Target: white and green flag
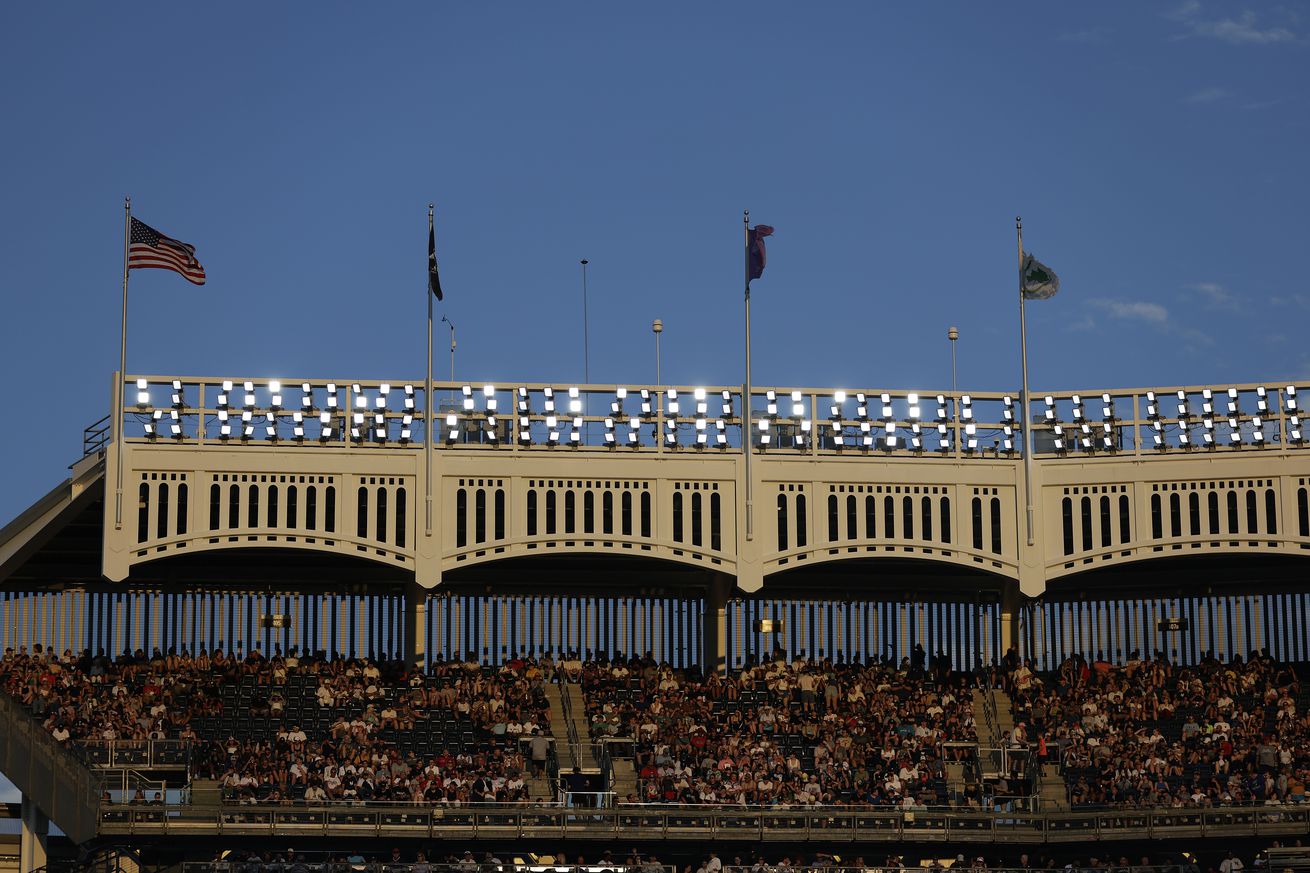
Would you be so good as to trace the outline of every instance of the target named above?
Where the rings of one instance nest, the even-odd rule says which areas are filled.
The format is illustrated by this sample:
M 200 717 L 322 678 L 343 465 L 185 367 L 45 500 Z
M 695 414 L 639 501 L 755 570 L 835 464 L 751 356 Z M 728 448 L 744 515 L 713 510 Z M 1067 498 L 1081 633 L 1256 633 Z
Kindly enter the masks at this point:
M 1024 298 L 1030 300 L 1042 300 L 1052 298 L 1059 290 L 1059 278 L 1051 269 L 1037 260 L 1031 253 L 1027 253 L 1024 257 L 1021 273 L 1022 281 L 1022 289 Z

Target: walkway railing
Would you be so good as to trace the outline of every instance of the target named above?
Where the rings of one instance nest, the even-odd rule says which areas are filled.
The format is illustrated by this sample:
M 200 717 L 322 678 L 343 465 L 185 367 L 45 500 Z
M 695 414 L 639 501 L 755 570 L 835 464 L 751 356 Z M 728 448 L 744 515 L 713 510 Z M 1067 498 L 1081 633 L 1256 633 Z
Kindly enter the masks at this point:
M 543 807 L 303 807 L 227 806 L 216 809 L 182 806 L 104 807 L 100 834 L 290 835 L 354 835 L 472 840 L 531 838 L 608 838 L 701 841 L 708 839 L 755 841 L 882 842 L 959 839 L 979 843 L 1067 843 L 1093 840 L 1300 835 L 1310 832 L 1310 805 L 1242 807 L 1207 810 L 1121 811 L 1046 814 L 868 810 L 728 810 L 705 807 L 621 807 L 606 809 Z
M 185 770 L 189 761 L 191 745 L 187 740 L 88 740 L 78 744 L 77 751 L 84 761 L 93 768 L 116 768 Z

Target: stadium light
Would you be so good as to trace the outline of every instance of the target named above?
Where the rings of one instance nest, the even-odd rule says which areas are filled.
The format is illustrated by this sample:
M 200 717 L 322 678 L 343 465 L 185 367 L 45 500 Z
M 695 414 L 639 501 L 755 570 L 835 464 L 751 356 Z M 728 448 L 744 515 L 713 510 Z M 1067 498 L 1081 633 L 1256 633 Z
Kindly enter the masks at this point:
M 474 403 L 472 395 L 472 387 L 469 385 L 463 385 L 461 389 L 462 399 L 462 407 L 465 412 L 470 412 L 474 410 Z
M 616 442 L 615 427 L 615 419 L 612 417 L 606 417 L 604 420 L 605 433 L 604 431 L 604 442 L 607 447 L 613 448 Z
M 677 390 L 670 387 L 667 392 L 666 399 L 666 414 L 676 417 L 679 413 L 680 407 Z
M 578 387 L 573 386 L 568 389 L 569 403 L 569 413 L 574 414 L 580 413 L 584 410 L 580 399 Z
M 1106 393 L 1101 395 L 1102 405 L 1102 418 L 1104 422 L 1111 422 L 1115 420 L 1114 402 L 1110 394 Z
M 231 380 L 227 380 L 222 383 L 221 390 L 216 399 L 216 406 L 220 409 L 228 408 L 230 404 L 229 398 L 233 388 L 233 384 Z
M 641 422 L 639 418 L 634 416 L 629 418 L 627 440 L 628 445 L 634 448 L 640 447 L 640 432 Z
M 777 398 L 776 391 L 771 389 L 766 391 L 766 411 L 769 416 L 778 416 Z
M 328 383 L 326 387 L 327 391 L 326 409 L 335 410 L 339 408 L 338 389 L 336 383 Z
M 272 381 L 269 383 L 270 399 L 270 408 L 277 409 L 282 406 L 282 401 L 281 386 L 279 381 Z
M 160 424 L 163 414 L 163 410 L 155 410 L 150 418 L 144 423 L 143 427 L 144 435 L 152 441 L 158 437 Z
M 305 413 L 312 413 L 315 408 L 313 404 L 313 390 L 310 383 L 304 382 L 301 387 L 302 393 L 301 410 Z
M 641 413 L 644 417 L 653 415 L 654 407 L 649 389 L 640 389 L 641 407 Z
M 146 379 L 142 378 L 136 381 L 137 391 L 137 406 L 143 408 L 150 406 L 150 397 L 148 389 L 148 383 Z
M 458 441 L 459 437 L 459 421 L 458 416 L 452 412 L 447 414 L 445 421 L 447 430 L 446 439 L 448 443 L 453 443 Z
M 728 418 L 733 417 L 733 406 L 732 395 L 730 391 L 725 389 L 721 393 L 721 415 Z
M 543 405 L 544 411 L 548 414 L 552 414 L 556 412 L 556 406 L 554 396 L 554 388 L 548 387 L 543 389 L 543 396 L 544 400 Z
M 253 381 L 245 381 L 243 386 L 244 390 L 244 408 L 252 411 L 256 404 L 256 398 Z
M 174 409 L 180 409 L 185 408 L 184 390 L 180 380 L 172 380 L 172 389 L 171 402 Z
M 416 409 L 416 398 L 414 386 L 411 384 L 404 385 L 404 392 L 403 409 L 409 413 L 413 413 Z
M 1297 398 L 1297 388 L 1293 385 L 1287 385 L 1284 390 L 1286 399 L 1285 404 L 1286 409 L 1290 412 L 1298 409 Z
M 292 414 L 292 423 L 293 437 L 298 441 L 303 441 L 305 436 L 304 423 L 304 417 L 302 413 L 298 411 Z
M 1054 397 L 1047 394 L 1044 398 L 1045 407 L 1044 414 L 1044 418 L 1047 423 L 1054 423 L 1059 420 L 1056 411 Z

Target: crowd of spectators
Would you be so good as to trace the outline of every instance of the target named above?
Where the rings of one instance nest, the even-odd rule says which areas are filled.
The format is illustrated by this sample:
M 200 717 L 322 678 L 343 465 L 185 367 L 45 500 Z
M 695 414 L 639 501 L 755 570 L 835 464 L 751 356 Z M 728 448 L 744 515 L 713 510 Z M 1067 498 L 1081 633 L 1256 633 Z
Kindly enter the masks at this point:
M 103 655 L 59 653 L 37 646 L 6 651 L 0 666 L 0 688 L 29 708 L 56 740 L 75 749 L 86 743 L 177 739 L 189 742 L 191 777 L 219 780 L 227 798 L 240 801 L 396 801 L 435 804 L 527 802 L 529 778 L 541 776 L 545 758 L 542 738 L 550 732 L 549 712 L 542 689 L 545 673 L 537 663 L 519 659 L 492 670 L 470 661 L 435 661 L 426 673 L 408 671 L 400 660 L 303 657 L 295 651 L 266 658 L 258 651 L 230 656 L 222 651 L 130 653 L 113 660 Z M 455 726 L 468 741 L 426 750 L 414 739 L 428 737 L 436 723 Z
M 946 784 L 948 762 L 977 776 L 973 688 L 1003 688 L 1009 695 L 1015 727 L 1002 741 L 1021 760 L 1060 764 L 1072 807 L 1199 808 L 1249 803 L 1269 805 L 1305 803 L 1310 775 L 1310 713 L 1294 670 L 1259 653 L 1222 660 L 1208 655 L 1191 667 L 1133 653 L 1119 664 L 1076 656 L 1044 674 L 1011 652 L 990 669 L 962 672 L 918 649 L 900 662 L 774 656 L 722 675 L 672 667 L 647 655 L 516 658 L 494 667 L 468 660 L 434 661 L 426 671 L 411 671 L 399 660 L 209 651 L 60 654 L 38 646 L 6 650 L 0 664 L 0 689 L 26 706 L 56 740 L 75 749 L 85 743 L 183 740 L 189 745 L 191 777 L 218 780 L 227 798 L 239 801 L 391 801 L 436 804 L 525 802 L 533 776 L 544 775 L 550 720 L 544 689 L 551 682 L 581 682 L 592 739 L 631 750 L 638 787 L 618 802 L 806 807 L 866 805 L 910 810 L 933 806 L 988 807 L 995 799 L 977 778 Z
M 724 676 L 676 670 L 645 656 L 587 661 L 581 675 L 593 738 L 631 740 L 640 789 L 630 802 L 810 806 L 856 804 L 916 808 L 945 802 L 944 760 L 969 757 L 963 745 L 976 741 L 969 676 L 936 663 L 930 669 L 921 649 L 902 665 L 848 663 L 779 656 Z
M 1031 747 L 1041 761 L 1061 762 L 1073 806 L 1201 808 L 1244 803 L 1276 804 L 1305 802 L 1310 769 L 1310 716 L 1302 704 L 1296 672 L 1258 652 L 1221 661 L 1209 654 L 1194 666 L 1177 666 L 1161 655 L 1146 659 L 1133 651 L 1120 667 L 1099 656 L 1090 662 L 1079 656 L 1068 659 L 1054 672 L 1043 677 L 1012 656 L 1005 680 L 1010 690 L 1016 726 L 1013 741 Z

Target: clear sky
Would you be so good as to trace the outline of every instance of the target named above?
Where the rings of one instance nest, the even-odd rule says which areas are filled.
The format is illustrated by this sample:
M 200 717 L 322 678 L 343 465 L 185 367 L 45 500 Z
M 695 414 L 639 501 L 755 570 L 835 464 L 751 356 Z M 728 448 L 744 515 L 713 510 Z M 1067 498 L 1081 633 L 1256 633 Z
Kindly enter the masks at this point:
M 200 290 L 160 270 L 133 273 L 128 366 L 130 372 L 241 377 L 422 378 L 427 201 L 436 201 L 445 312 L 458 327 L 457 377 L 474 381 L 581 381 L 583 368 L 579 258 L 590 258 L 590 361 L 594 383 L 655 381 L 651 319 L 663 318 L 664 381 L 679 385 L 742 380 L 741 210 L 776 228 L 766 275 L 754 285 L 755 384 L 920 389 L 949 387 L 948 324 L 958 324 L 962 389 L 1015 389 L 1019 378 L 1014 215 L 1024 215 L 1026 245 L 1062 276 L 1060 296 L 1029 307 L 1033 391 L 1310 378 L 1307 279 L 1310 6 L 1204 1 L 1181 3 L 442 3 L 6 4 L 0 14 L 0 173 L 6 206 L 0 217 L 0 368 L 7 400 L 0 438 L 0 524 L 59 481 L 79 453 L 82 428 L 106 413 L 118 345 L 123 195 L 132 194 L 136 216 L 197 247 L 210 279 Z M 446 336 L 438 333 L 437 374 L 447 373 Z

